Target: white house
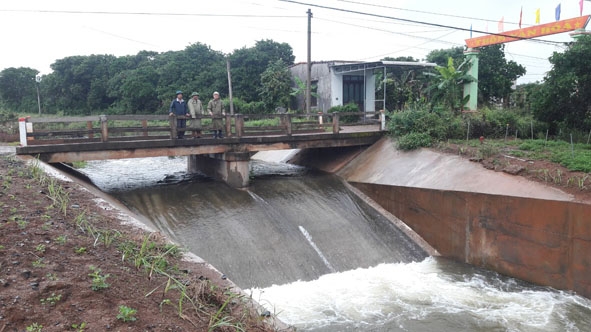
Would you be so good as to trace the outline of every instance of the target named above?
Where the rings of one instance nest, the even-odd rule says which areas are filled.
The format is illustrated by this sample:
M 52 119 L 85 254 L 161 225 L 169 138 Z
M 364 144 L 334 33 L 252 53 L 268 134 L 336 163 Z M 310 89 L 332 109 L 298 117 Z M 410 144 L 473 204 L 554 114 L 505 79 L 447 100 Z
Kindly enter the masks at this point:
M 386 77 L 387 69 L 392 68 L 433 67 L 437 64 L 431 63 L 394 61 L 361 62 L 347 61 L 323 61 L 311 63 L 311 83 L 318 98 L 312 97 L 311 104 L 311 109 L 324 112 L 334 106 L 344 105 L 353 102 L 359 106 L 359 110 L 370 112 L 383 109 L 387 92 L 382 95 L 380 99 L 376 99 L 376 74 L 381 73 L 380 77 Z M 304 83 L 307 79 L 307 62 L 291 65 L 290 70 L 293 77 L 297 77 Z M 305 96 L 300 94 L 297 98 L 297 109 L 305 109 Z M 378 82 L 385 85 L 385 82 Z

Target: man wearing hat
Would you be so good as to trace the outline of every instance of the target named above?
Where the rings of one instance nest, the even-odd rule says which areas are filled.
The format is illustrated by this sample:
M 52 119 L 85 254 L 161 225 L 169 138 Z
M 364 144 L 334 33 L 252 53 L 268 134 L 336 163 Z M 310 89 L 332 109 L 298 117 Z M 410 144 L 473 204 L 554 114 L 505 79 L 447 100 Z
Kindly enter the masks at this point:
M 223 103 L 218 92 L 217 91 L 213 93 L 213 99 L 209 101 L 207 108 L 209 115 L 212 116 L 214 138 L 223 138 L 222 132 L 223 126 L 223 120 L 222 116 L 226 116 L 223 107 Z
M 189 96 L 192 98 L 188 101 L 188 106 L 191 116 L 192 120 L 190 125 L 192 130 L 192 138 L 201 138 L 201 118 L 199 117 L 203 115 L 203 109 L 201 100 L 199 98 L 199 93 L 195 92 L 191 92 L 193 93 Z
M 183 93 L 179 89 L 176 93 L 176 97 L 171 103 L 169 111 L 169 116 L 190 116 L 187 105 L 183 99 Z M 177 139 L 184 139 L 184 130 L 186 127 L 186 119 L 181 119 L 177 118 Z

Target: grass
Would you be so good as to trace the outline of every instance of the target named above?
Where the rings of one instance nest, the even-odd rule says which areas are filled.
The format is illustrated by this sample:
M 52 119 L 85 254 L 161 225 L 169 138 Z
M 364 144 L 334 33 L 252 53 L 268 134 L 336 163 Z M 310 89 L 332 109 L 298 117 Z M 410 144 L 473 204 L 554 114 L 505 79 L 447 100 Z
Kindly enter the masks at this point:
M 462 140 L 449 141 L 452 143 L 472 147 L 477 147 L 483 152 L 483 156 L 497 151 L 509 155 L 520 158 L 532 160 L 545 160 L 560 164 L 571 171 L 578 171 L 587 173 L 591 172 L 591 145 L 581 143 L 573 144 L 563 141 L 527 140 L 515 140 L 505 141 L 501 139 L 497 140 L 486 140 L 483 145 L 477 140 L 472 140 L 468 141 Z

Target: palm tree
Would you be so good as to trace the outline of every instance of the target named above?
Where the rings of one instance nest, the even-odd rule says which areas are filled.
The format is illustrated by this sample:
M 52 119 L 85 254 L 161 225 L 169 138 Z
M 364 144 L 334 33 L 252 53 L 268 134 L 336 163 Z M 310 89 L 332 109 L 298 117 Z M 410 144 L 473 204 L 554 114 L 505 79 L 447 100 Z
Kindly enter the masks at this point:
M 436 66 L 435 68 L 438 73 L 426 73 L 426 75 L 433 77 L 435 81 L 435 83 L 426 88 L 426 92 L 430 94 L 432 102 L 441 104 L 453 112 L 458 109 L 461 111 L 466 103 L 469 99 L 469 95 L 462 97 L 463 88 L 463 84 L 475 81 L 475 78 L 465 72 L 467 71 L 461 68 L 469 62 L 467 60 L 455 69 L 453 59 L 449 56 L 447 67 L 443 66 Z

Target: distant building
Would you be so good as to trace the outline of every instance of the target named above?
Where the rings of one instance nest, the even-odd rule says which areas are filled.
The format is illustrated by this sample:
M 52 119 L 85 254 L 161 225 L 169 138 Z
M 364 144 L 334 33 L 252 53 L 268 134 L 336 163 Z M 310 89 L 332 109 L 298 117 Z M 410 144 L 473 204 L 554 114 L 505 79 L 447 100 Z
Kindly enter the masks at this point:
M 362 62 L 346 61 L 323 61 L 311 63 L 311 83 L 318 97 L 311 97 L 311 110 L 327 112 L 331 107 L 344 105 L 352 102 L 358 105 L 360 111 L 373 112 L 384 108 L 385 95 L 376 101 L 376 74 L 382 73 L 381 77 L 385 76 L 388 68 L 423 67 L 433 67 L 437 64 L 431 63 L 392 61 Z M 304 82 L 307 80 L 307 62 L 294 64 L 290 68 L 291 74 Z M 305 94 L 297 95 L 297 109 L 305 109 Z

